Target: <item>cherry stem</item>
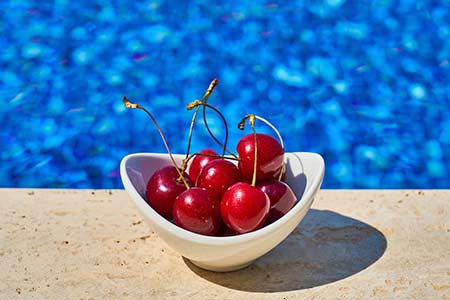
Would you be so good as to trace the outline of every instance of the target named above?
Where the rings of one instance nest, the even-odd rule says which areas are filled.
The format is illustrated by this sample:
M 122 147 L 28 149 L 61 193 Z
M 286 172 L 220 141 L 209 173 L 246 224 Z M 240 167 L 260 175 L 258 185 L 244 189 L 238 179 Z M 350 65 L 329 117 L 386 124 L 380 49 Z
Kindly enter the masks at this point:
M 207 130 L 210 135 L 219 146 L 223 149 L 222 153 L 222 157 L 224 157 L 226 152 L 233 156 L 233 157 L 238 158 L 233 152 L 229 150 L 226 146 L 228 142 L 228 126 L 226 121 L 222 114 L 219 110 L 212 106 L 207 106 L 207 101 L 209 97 L 209 95 L 217 84 L 219 79 L 215 78 L 211 83 L 207 91 L 202 99 L 202 104 L 204 104 L 202 112 L 204 123 Z M 220 116 L 223 121 L 225 126 L 226 134 L 224 144 L 220 142 L 209 128 L 206 116 L 206 107 L 208 107 L 214 110 Z
M 282 181 L 282 177 L 284 172 L 285 172 L 286 165 L 285 164 L 283 160 L 282 166 L 280 168 L 280 172 L 278 177 L 278 181 Z
M 262 117 L 255 115 L 253 115 L 255 119 L 257 119 L 263 122 L 274 130 L 277 135 L 281 145 L 281 146 L 284 153 L 284 143 L 280 133 L 274 125 L 266 119 Z M 251 118 L 252 114 L 251 116 L 250 114 L 245 116 L 238 126 L 241 129 L 245 128 L 244 127 L 245 121 L 249 118 Z M 279 175 L 278 180 L 281 181 L 282 176 L 283 172 L 285 169 L 285 163 L 283 162 L 282 166 L 281 166 Z
M 264 118 L 256 115 L 254 115 L 255 118 L 263 122 L 269 126 L 274 130 L 277 135 L 280 142 L 282 148 L 284 153 L 284 143 L 282 138 L 281 135 L 277 129 L 274 125 Z
M 257 151 L 258 153 L 257 147 L 258 149 L 257 142 L 257 135 L 255 127 L 255 123 L 256 115 L 252 114 L 248 114 L 239 122 L 238 127 L 238 128 L 242 130 L 244 129 L 246 120 L 249 119 L 249 123 L 252 129 L 254 137 L 254 145 L 255 143 L 254 150 L 254 164 L 252 182 L 252 186 L 256 186 L 256 179 L 257 159 Z
M 187 166 L 188 165 L 183 162 L 186 161 L 188 157 L 190 152 L 193 130 L 196 118 L 198 111 L 200 108 L 200 106 L 197 106 L 193 114 L 192 120 L 191 121 L 187 147 L 185 160 L 183 161 L 182 170 L 183 172 Z M 189 110 L 193 108 L 194 107 L 191 107 L 192 103 L 196 103 L 196 101 L 205 102 L 206 102 L 212 92 L 216 86 L 218 82 L 218 78 L 214 78 L 211 82 L 208 88 L 203 96 L 201 101 L 197 100 L 189 104 L 188 103 L 187 109 Z
M 214 78 L 211 82 L 207 90 L 203 96 L 202 99 L 202 101 L 206 102 L 212 92 L 217 85 L 218 83 L 218 79 L 216 78 Z
M 222 156 L 224 156 L 226 152 L 236 158 L 238 158 L 238 156 L 232 152 L 232 151 L 227 148 L 228 138 L 228 126 L 226 121 L 220 111 L 213 106 L 207 105 L 209 104 L 204 103 L 203 110 L 203 115 L 204 123 L 206 127 L 208 132 L 210 135 L 219 146 L 223 149 L 222 154 Z M 223 144 L 218 140 L 210 129 L 206 118 L 206 107 L 208 107 L 216 111 L 220 116 L 224 123 L 226 131 L 225 134 L 225 140 Z
M 255 118 L 263 122 L 273 129 L 277 135 L 281 145 L 284 154 L 284 143 L 280 133 L 279 132 L 275 126 L 270 122 L 264 118 L 255 115 Z M 282 165 L 280 168 L 279 176 L 278 177 L 278 181 L 281 181 L 285 167 L 285 162 L 283 161 Z
M 159 125 L 154 117 L 146 108 L 141 106 L 138 104 L 131 103 L 124 95 L 123 100 L 124 105 L 128 108 L 135 109 L 139 109 L 143 111 L 150 117 L 158 131 L 161 137 L 166 149 L 173 164 L 180 176 L 180 178 L 188 190 L 190 187 L 179 168 L 171 152 L 166 139 Z
M 186 152 L 186 156 L 184 160 L 183 161 L 182 166 L 181 168 L 184 172 L 187 166 L 187 159 L 189 156 L 191 145 L 192 135 L 195 121 L 199 108 L 198 106 L 194 111 L 190 126 L 190 129 L 188 139 L 188 143 Z
M 254 144 L 255 142 L 254 151 L 254 165 L 252 181 L 252 186 L 255 186 L 256 184 L 256 176 L 257 162 L 258 146 L 257 139 L 257 135 L 256 130 L 254 125 L 255 121 L 255 115 L 251 114 L 249 118 L 249 123 L 251 126 L 253 132 L 254 138 Z
M 226 152 L 233 156 L 236 160 L 237 159 L 239 158 L 226 147 L 228 140 L 228 125 L 225 118 L 221 112 L 215 107 L 209 104 L 205 101 L 196 100 L 189 104 L 188 103 L 187 109 L 189 110 L 195 107 L 197 108 L 201 105 L 203 105 L 204 121 L 206 127 L 208 131 L 211 136 L 216 142 L 218 144 L 222 147 L 223 151 L 222 153 L 222 157 L 224 157 Z M 225 131 L 225 140 L 223 145 L 215 136 L 210 129 L 206 120 L 206 116 L 205 112 L 206 108 L 208 108 L 214 110 L 219 116 L 223 122 L 224 123 Z

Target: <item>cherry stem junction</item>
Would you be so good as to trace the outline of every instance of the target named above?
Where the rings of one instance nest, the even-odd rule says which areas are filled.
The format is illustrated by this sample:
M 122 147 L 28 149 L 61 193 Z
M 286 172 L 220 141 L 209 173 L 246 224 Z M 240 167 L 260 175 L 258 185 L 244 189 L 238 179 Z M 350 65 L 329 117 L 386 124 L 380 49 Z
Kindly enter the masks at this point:
M 190 187 L 179 168 L 171 152 L 165 137 L 159 125 L 154 117 L 146 108 L 139 105 L 140 104 L 131 103 L 124 95 L 123 100 L 123 102 L 126 107 L 132 109 L 139 109 L 143 111 L 150 117 L 158 131 L 161 137 L 166 149 L 173 164 L 180 176 L 180 178 L 188 190 Z

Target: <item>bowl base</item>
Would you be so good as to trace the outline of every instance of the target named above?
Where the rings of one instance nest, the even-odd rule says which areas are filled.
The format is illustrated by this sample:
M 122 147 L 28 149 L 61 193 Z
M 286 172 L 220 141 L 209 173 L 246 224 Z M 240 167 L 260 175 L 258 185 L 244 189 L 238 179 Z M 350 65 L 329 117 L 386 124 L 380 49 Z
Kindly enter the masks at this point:
M 253 261 L 247 262 L 243 264 L 228 266 L 221 266 L 213 265 L 206 263 L 196 261 L 188 259 L 191 263 L 198 267 L 209 271 L 220 272 L 230 272 L 239 270 L 244 268 L 248 266 L 253 263 Z

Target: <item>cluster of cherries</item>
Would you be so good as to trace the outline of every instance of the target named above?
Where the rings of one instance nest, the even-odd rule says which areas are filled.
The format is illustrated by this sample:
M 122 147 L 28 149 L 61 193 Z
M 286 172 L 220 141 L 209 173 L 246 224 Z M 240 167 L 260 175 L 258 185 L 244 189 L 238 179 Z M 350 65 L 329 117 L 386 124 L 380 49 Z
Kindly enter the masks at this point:
M 156 125 L 172 161 L 173 165 L 161 168 L 152 175 L 148 182 L 146 192 L 146 200 L 152 208 L 165 218 L 172 221 L 177 225 L 187 230 L 204 235 L 217 236 L 226 236 L 251 232 L 275 221 L 288 212 L 293 206 L 297 200 L 295 195 L 289 186 L 283 181 L 285 173 L 283 142 L 279 133 L 273 125 L 263 118 L 252 114 L 244 116 L 238 127 L 244 130 L 244 125 L 248 120 L 253 132 L 243 137 L 237 145 L 237 156 L 226 148 L 228 133 L 227 125 L 223 116 L 215 107 L 208 104 L 207 99 L 218 82 L 214 79 L 201 100 L 196 100 L 188 105 L 188 109 L 195 109 L 191 124 L 187 153 L 180 168 L 173 157 L 161 130 L 152 114 L 142 106 L 131 103 L 125 96 L 123 102 L 129 108 L 136 108 L 145 111 Z M 216 142 L 222 146 L 223 150 L 222 156 L 208 148 L 189 156 L 191 136 L 196 116 L 200 107 L 203 107 L 203 114 L 204 122 L 209 132 Z M 211 108 L 220 115 L 225 124 L 226 131 L 225 144 L 220 143 L 210 130 L 207 124 L 205 113 L 205 108 Z M 254 125 L 256 119 L 263 121 L 274 129 L 278 136 L 280 142 L 269 135 L 257 133 Z M 225 156 L 225 152 L 229 152 L 232 156 Z

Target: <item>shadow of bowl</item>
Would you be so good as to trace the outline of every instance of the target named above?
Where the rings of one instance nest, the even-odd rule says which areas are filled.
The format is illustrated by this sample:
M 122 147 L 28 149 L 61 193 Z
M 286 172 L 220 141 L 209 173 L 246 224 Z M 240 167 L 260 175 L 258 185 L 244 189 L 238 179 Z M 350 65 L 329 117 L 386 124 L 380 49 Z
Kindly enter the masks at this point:
M 183 260 L 191 270 L 199 276 L 209 281 L 219 285 L 238 290 L 254 292 L 276 292 L 298 290 L 319 286 L 346 278 L 363 270 L 378 260 L 386 250 L 387 242 L 383 234 L 372 226 L 354 219 L 331 211 L 311 209 L 300 224 L 288 238 L 270 252 L 245 269 L 229 273 L 215 273 L 198 268 L 186 259 Z

